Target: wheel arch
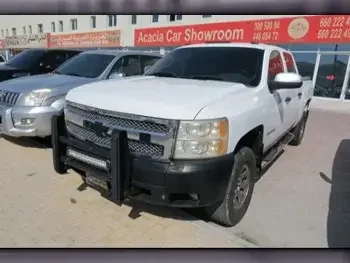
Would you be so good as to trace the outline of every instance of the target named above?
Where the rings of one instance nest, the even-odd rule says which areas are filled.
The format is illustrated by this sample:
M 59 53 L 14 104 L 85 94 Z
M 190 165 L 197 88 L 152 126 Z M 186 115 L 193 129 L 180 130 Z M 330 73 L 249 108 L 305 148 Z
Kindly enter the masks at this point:
M 263 151 L 263 141 L 264 127 L 262 124 L 252 129 L 244 135 L 241 138 L 236 145 L 234 152 L 235 153 L 236 153 L 243 147 L 248 147 L 254 152 L 256 159 L 257 166 L 260 167 L 262 159 Z

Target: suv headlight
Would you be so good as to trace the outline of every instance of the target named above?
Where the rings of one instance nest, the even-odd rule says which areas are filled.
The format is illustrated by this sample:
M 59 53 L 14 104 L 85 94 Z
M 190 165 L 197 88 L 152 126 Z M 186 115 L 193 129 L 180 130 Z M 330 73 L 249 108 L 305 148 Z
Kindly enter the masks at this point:
M 45 100 L 50 94 L 51 93 L 51 89 L 37 89 L 39 90 L 35 90 L 27 94 L 23 97 L 19 103 L 20 106 L 25 106 L 34 107 L 41 106 L 42 104 Z
M 222 118 L 220 119 L 209 120 L 187 121 L 180 121 L 176 142 L 175 157 L 177 159 L 191 159 L 206 158 L 217 157 L 223 155 L 227 153 L 228 137 L 228 122 L 226 118 Z

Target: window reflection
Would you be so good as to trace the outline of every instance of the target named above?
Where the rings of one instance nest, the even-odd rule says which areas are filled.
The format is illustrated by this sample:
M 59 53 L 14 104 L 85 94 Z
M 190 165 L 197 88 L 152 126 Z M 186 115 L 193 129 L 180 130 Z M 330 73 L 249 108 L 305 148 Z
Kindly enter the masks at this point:
M 295 53 L 294 51 L 293 55 L 298 68 L 299 74 L 304 77 L 309 77 L 311 80 L 313 77 L 317 55 L 316 53 Z
M 319 45 L 320 52 L 321 51 L 337 51 L 338 47 L 338 45 L 334 44 L 323 44 Z
M 320 59 L 320 63 L 317 75 L 315 86 L 314 96 L 324 97 L 331 98 L 340 98 L 348 61 L 348 56 L 344 55 L 322 55 Z
M 350 43 L 346 43 L 348 44 L 338 44 L 338 49 L 336 50 L 341 51 L 348 51 L 349 53 L 350 49 Z
M 289 50 L 289 46 L 291 45 L 288 44 L 279 44 L 281 45 L 276 45 L 284 49 Z
M 291 44 L 290 46 L 290 50 L 293 51 L 312 51 L 316 52 L 319 48 L 319 45 L 317 44 Z

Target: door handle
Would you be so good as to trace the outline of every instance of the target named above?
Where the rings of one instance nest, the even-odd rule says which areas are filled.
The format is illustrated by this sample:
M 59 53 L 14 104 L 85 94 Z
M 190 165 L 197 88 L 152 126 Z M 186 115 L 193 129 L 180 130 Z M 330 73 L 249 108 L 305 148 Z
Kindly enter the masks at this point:
M 302 93 L 300 91 L 297 95 L 298 99 L 301 99 L 302 95 Z
M 285 100 L 286 103 L 288 104 L 291 100 L 290 96 L 289 98 L 288 96 Z

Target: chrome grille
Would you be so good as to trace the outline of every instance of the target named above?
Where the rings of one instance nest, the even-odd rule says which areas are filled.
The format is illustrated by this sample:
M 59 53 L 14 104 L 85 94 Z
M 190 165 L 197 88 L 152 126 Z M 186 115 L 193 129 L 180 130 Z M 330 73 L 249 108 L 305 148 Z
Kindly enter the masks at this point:
M 104 147 L 111 148 L 111 138 L 110 134 L 105 137 L 101 137 L 97 136 L 94 132 L 68 121 L 67 120 L 66 125 L 67 129 L 70 134 L 79 139 L 91 141 L 91 142 Z M 164 150 L 164 146 L 159 145 L 150 143 L 144 143 L 136 140 L 128 139 L 129 150 L 133 153 L 149 156 L 155 157 L 159 157 L 163 156 Z
M 18 98 L 20 94 L 15 92 L 3 91 L 0 90 L 0 104 L 4 104 L 13 105 L 16 103 Z
M 114 127 L 127 130 L 136 130 L 142 132 L 147 132 L 165 134 L 170 130 L 166 124 L 156 123 L 149 121 L 145 121 L 135 120 L 119 117 L 107 115 L 102 114 L 88 110 L 83 109 L 69 105 L 67 105 L 66 108 L 70 113 L 80 116 L 93 121 L 97 120 Z

